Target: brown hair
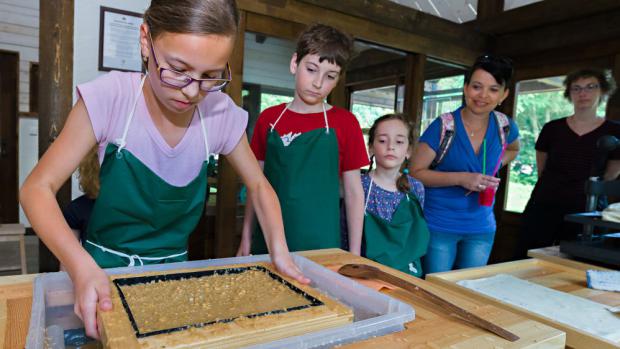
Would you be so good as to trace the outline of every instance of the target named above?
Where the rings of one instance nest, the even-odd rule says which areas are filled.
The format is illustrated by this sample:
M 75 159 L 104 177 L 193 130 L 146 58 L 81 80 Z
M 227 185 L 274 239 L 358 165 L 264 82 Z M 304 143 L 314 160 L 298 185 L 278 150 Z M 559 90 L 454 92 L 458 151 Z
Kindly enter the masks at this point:
M 148 26 L 153 39 L 163 32 L 178 33 L 205 34 L 215 34 L 220 35 L 235 36 L 237 32 L 239 17 L 235 0 L 152 0 L 150 5 L 144 14 L 144 21 Z
M 407 138 L 409 143 L 409 147 L 412 147 L 414 142 L 413 127 L 411 123 L 408 120 L 405 114 L 399 113 L 394 114 L 387 114 L 382 116 L 375 120 L 368 133 L 368 143 L 369 147 L 372 145 L 375 139 L 376 130 L 381 122 L 392 120 L 399 120 L 405 125 L 408 130 L 407 134 Z M 398 190 L 404 193 L 409 193 L 410 187 L 408 176 L 408 171 L 402 171 L 401 176 L 397 180 L 396 186 Z M 369 170 L 373 169 L 371 168 L 374 161 L 374 156 L 371 156 L 371 162 Z M 404 167 L 406 169 L 408 165 L 406 160 L 404 164 L 401 167 L 401 171 Z
M 98 196 L 100 187 L 99 176 L 100 166 L 98 156 L 98 147 L 94 146 L 91 150 L 81 162 L 78 168 L 79 173 L 78 174 L 80 188 L 89 198 L 94 199 Z
M 568 101 L 572 102 L 570 94 L 570 90 L 573 83 L 577 80 L 584 78 L 594 78 L 598 80 L 598 83 L 601 90 L 601 95 L 605 95 L 609 93 L 613 88 L 613 83 L 610 81 L 602 70 L 588 68 L 590 69 L 582 69 L 569 73 L 566 77 L 564 81 L 565 89 L 564 96 Z M 602 99 L 598 102 L 601 103 Z
M 345 33 L 333 27 L 321 24 L 311 24 L 305 31 L 301 33 L 297 41 L 296 56 L 297 54 L 297 65 L 307 54 L 315 54 L 319 56 L 319 63 L 326 59 L 329 63 L 338 65 L 341 69 L 345 69 L 352 55 L 353 49 L 353 41 L 351 37 Z

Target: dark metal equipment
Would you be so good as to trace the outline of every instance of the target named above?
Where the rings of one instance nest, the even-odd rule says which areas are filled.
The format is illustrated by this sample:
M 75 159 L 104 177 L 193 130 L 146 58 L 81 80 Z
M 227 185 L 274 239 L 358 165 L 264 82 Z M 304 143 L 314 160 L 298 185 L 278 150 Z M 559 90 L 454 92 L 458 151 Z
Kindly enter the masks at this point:
M 586 212 L 566 215 L 565 220 L 583 225 L 583 233 L 574 241 L 560 241 L 560 251 L 569 255 L 587 260 L 601 263 L 611 266 L 620 267 L 620 223 L 603 220 L 601 212 L 597 210 L 600 199 L 609 196 L 620 197 L 620 180 L 606 181 L 597 176 L 589 178 L 585 183 L 586 205 Z M 597 143 L 597 148 L 605 155 L 600 165 L 594 163 L 594 167 L 602 165 L 603 170 L 606 162 L 606 154 L 620 146 L 620 140 L 612 136 L 602 136 Z

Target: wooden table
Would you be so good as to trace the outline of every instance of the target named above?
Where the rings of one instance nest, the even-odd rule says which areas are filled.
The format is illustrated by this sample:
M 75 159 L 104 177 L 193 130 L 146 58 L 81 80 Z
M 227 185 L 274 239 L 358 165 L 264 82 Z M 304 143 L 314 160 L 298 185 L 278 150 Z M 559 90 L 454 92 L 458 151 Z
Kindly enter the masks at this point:
M 431 274 L 426 277 L 429 282 L 446 287 L 474 298 L 514 312 L 562 330 L 567 334 L 567 345 L 574 348 L 620 348 L 620 343 L 615 343 L 585 332 L 577 328 L 560 323 L 531 312 L 523 308 L 511 305 L 456 284 L 456 282 L 463 280 L 470 280 L 493 276 L 502 273 L 511 275 L 541 285 L 600 303 L 612 306 L 620 306 L 620 293 L 595 290 L 587 288 L 586 282 L 585 269 L 601 269 L 596 267 L 579 262 L 567 260 L 558 260 L 559 256 L 548 255 L 545 260 L 536 258 L 497 264 L 483 267 Z M 579 310 L 575 309 L 575 315 L 578 316 Z
M 512 343 L 445 313 L 437 306 L 423 299 L 416 297 L 401 289 L 388 290 L 382 292 L 411 304 L 415 309 L 417 319 L 407 324 L 404 331 L 347 345 L 342 348 L 452 348 L 563 348 L 565 343 L 565 334 L 558 330 L 522 316 L 495 306 L 476 298 L 463 295 L 444 287 L 433 284 L 382 266 L 382 269 L 436 293 L 466 309 L 515 333 L 522 338 L 519 341 Z M 379 265 L 366 259 L 355 256 L 338 249 L 303 251 L 302 255 L 316 262 L 326 266 L 350 263 L 365 263 L 377 266 Z M 34 276 L 29 275 L 22 278 L 0 278 L 0 294 L 18 292 L 22 298 L 31 296 L 31 286 Z M 0 308 L 0 328 L 28 328 L 29 311 L 17 317 L 12 311 L 8 311 L 8 316 L 2 317 Z M 25 340 L 26 333 L 22 332 L 17 336 L 7 331 L 8 336 L 0 344 L 5 343 L 4 348 L 14 348 L 5 344 L 10 336 L 12 343 Z
M 594 269 L 599 270 L 609 270 L 609 269 L 579 261 L 572 259 L 572 256 L 566 254 L 561 252 L 559 246 L 551 246 L 542 248 L 528 250 L 527 255 L 532 258 L 549 261 L 554 263 L 568 266 L 575 269 L 582 270 Z

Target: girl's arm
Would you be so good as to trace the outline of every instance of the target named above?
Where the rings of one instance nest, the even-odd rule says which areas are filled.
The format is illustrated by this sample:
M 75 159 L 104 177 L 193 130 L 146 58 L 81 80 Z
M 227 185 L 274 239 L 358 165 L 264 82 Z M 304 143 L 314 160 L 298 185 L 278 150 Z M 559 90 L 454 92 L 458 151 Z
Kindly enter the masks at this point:
M 605 172 L 603 178 L 604 176 L 604 180 L 613 180 L 617 179 L 620 174 L 620 160 L 608 160 L 606 166 Z
M 252 229 L 254 225 L 255 215 L 254 209 L 253 202 L 248 193 L 248 197 L 246 201 L 244 212 L 244 217 L 242 231 L 241 241 L 236 256 L 246 256 L 250 255 L 251 249 L 252 233 L 253 233 Z M 264 170 L 264 161 L 258 161 L 261 171 Z
M 420 142 L 414 151 L 410 167 L 411 175 L 422 182 L 425 186 L 430 187 L 461 186 L 470 191 L 480 191 L 489 186 L 496 187 L 499 185 L 499 179 L 495 177 L 481 174 L 482 173 L 458 172 L 445 172 L 428 169 L 436 155 L 435 151 L 426 143 Z
M 41 239 L 65 267 L 73 281 L 76 295 L 75 312 L 84 322 L 87 336 L 98 338 L 96 319 L 96 307 L 105 310 L 111 309 L 110 290 L 107 276 L 80 244 L 66 222 L 56 199 L 56 193 L 76 169 L 81 161 L 95 144 L 96 140 L 87 111 L 81 98 L 72 109 L 58 138 L 54 141 L 27 178 L 20 191 L 20 201 L 33 228 Z
M 348 229 L 349 251 L 356 255 L 361 255 L 361 246 L 363 226 L 364 196 L 364 192 L 361 182 L 360 169 L 346 171 L 342 173 L 344 192 L 344 198 Z
M 289 253 L 285 237 L 279 201 L 273 189 L 264 174 L 248 144 L 247 137 L 244 132 L 239 142 L 230 154 L 225 156 L 239 175 L 247 188 L 248 195 L 248 199 L 252 201 L 252 205 L 255 211 L 262 228 L 267 246 L 273 262 L 279 271 L 306 285 L 310 280 L 305 277 L 294 263 Z

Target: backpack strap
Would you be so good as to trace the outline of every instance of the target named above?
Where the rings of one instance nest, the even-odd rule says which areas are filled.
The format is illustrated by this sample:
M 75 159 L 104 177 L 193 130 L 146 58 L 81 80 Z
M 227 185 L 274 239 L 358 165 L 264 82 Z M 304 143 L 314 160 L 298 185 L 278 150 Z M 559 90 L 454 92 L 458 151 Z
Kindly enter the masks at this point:
M 454 118 L 452 113 L 448 112 L 440 115 L 441 123 L 441 129 L 439 147 L 436 153 L 436 157 L 428 168 L 432 169 L 436 168 L 441 162 L 445 156 L 448 151 L 451 144 L 454 138 L 455 132 L 455 127 Z
M 492 111 L 495 116 L 498 125 L 499 133 L 500 138 L 502 147 L 506 145 L 507 141 L 506 139 L 508 134 L 510 133 L 510 121 L 507 115 L 497 111 Z

